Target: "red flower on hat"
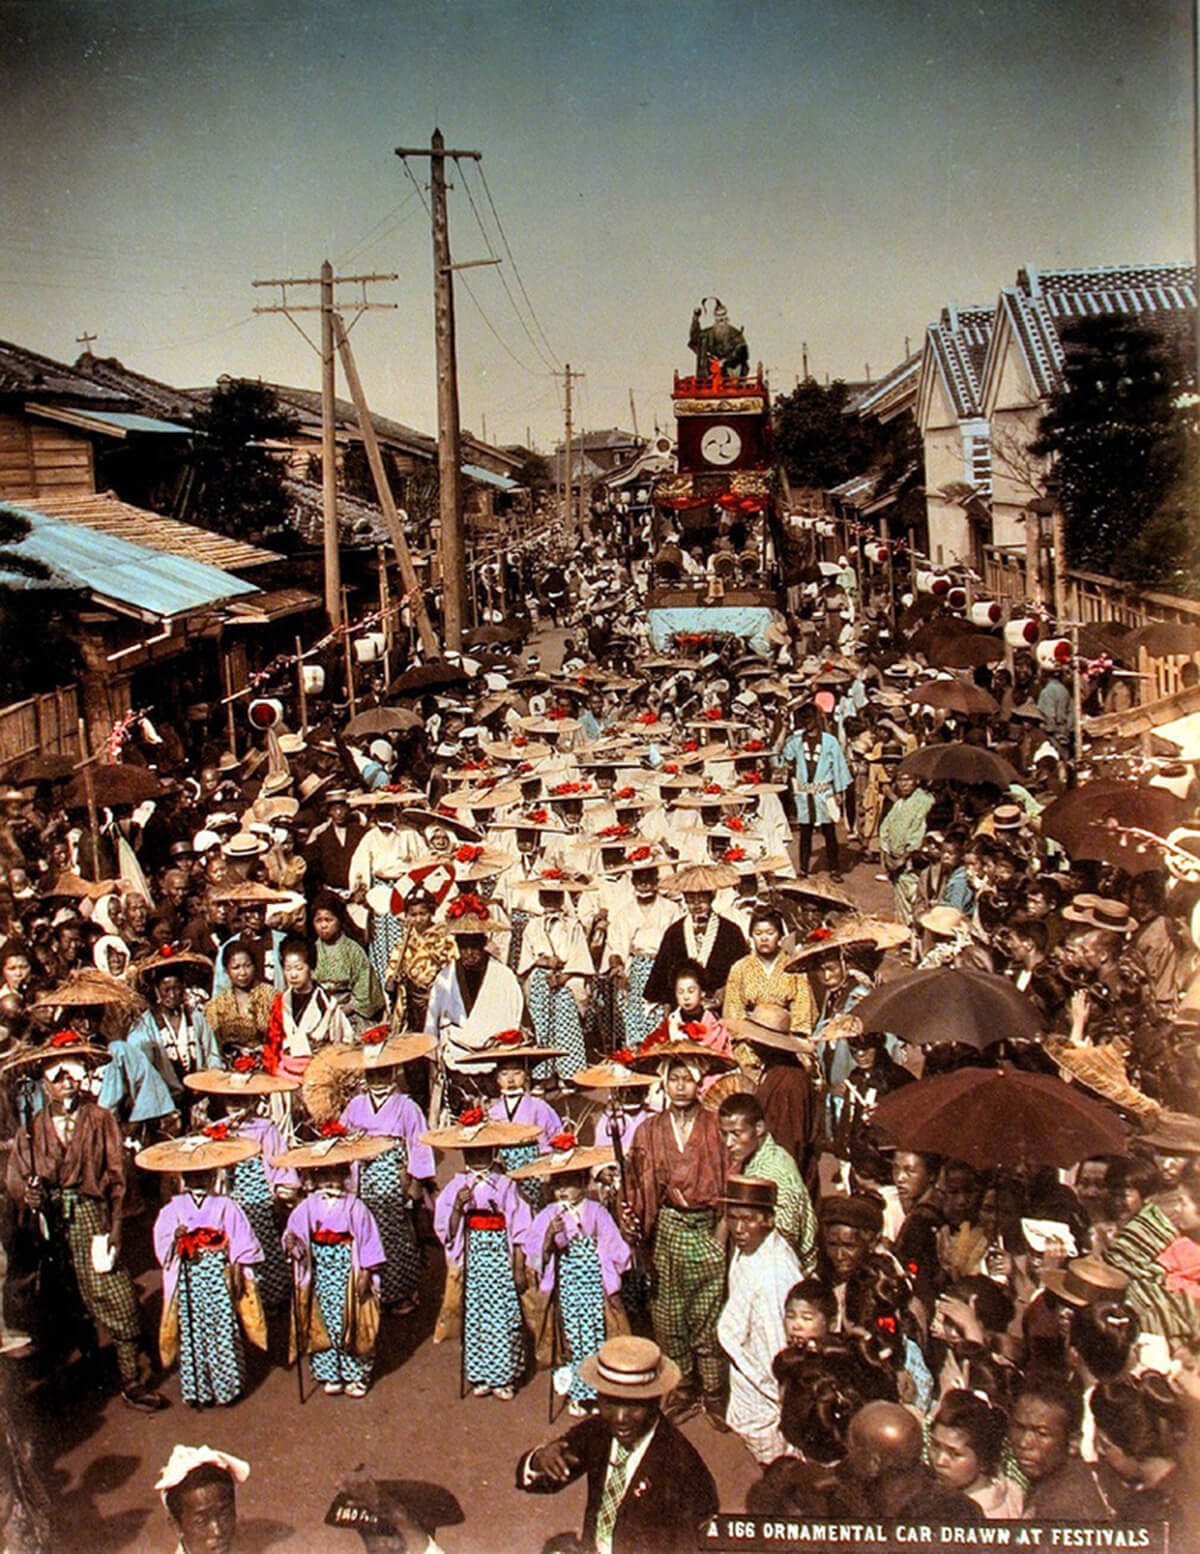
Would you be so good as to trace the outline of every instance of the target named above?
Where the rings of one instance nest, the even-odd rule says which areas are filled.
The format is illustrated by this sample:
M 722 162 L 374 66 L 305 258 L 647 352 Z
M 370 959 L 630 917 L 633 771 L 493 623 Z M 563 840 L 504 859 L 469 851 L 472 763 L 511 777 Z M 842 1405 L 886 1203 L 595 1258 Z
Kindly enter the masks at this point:
M 49 1046 L 56 1048 L 60 1048 L 80 1043 L 82 1039 L 79 1033 L 69 1028 L 56 1034 L 51 1040 Z
M 455 810 L 449 806 L 442 804 L 437 807 L 437 813 L 442 816 L 450 818 L 455 818 Z
M 763 740 L 756 738 L 752 738 L 744 742 L 743 749 L 744 753 L 756 753 L 764 750 L 764 744 Z
M 348 1130 L 341 1122 L 335 1119 L 330 1119 L 321 1123 L 319 1132 L 322 1138 L 338 1138 L 346 1136 Z
M 462 1111 L 457 1118 L 460 1127 L 474 1127 L 485 1121 L 485 1115 L 483 1109 L 477 1106 L 473 1106 Z
M 478 860 L 482 855 L 484 850 L 481 845 L 463 844 L 455 852 L 454 857 L 457 862 L 464 863 L 472 863 Z
M 688 1039 L 695 1041 L 701 1041 L 707 1033 L 705 1025 L 701 1022 L 684 1022 L 682 1028 Z
M 158 954 L 162 958 L 170 958 L 178 953 L 178 947 L 172 943 L 167 943 L 160 946 Z
M 647 1050 L 664 1043 L 667 1039 L 667 1022 L 664 1021 L 655 1031 L 647 1035 L 643 1040 L 640 1051 L 644 1055 Z
M 622 838 L 631 835 L 631 828 L 626 824 L 615 824 L 602 829 L 598 834 L 600 838 Z
M 832 937 L 833 930 L 822 926 L 811 930 L 807 937 L 806 942 L 812 944 L 824 942 Z
M 259 1059 L 257 1055 L 252 1053 L 245 1053 L 234 1058 L 232 1066 L 234 1071 L 241 1074 L 247 1074 L 256 1071 L 259 1066 Z
M 649 712 L 639 715 L 636 720 L 639 724 L 648 726 L 660 721 L 656 712 Z
M 524 1039 L 522 1031 L 518 1029 L 509 1029 L 498 1033 L 492 1037 L 489 1045 L 514 1046 L 522 1045 Z
M 564 871 L 561 868 L 552 866 L 544 870 L 541 877 L 544 879 L 554 881 L 562 881 L 565 877 Z
M 729 817 L 726 823 L 729 829 L 738 833 L 744 832 L 744 820 L 739 816 L 735 815 Z
M 215 1141 L 225 1141 L 229 1139 L 229 1126 L 227 1122 L 218 1122 L 205 1127 L 203 1131 L 205 1137 Z
M 520 762 L 515 769 L 518 774 L 525 774 L 533 771 L 532 763 L 526 760 Z
M 386 1041 L 390 1033 L 387 1025 L 379 1024 L 364 1030 L 362 1034 L 361 1039 L 364 1044 L 377 1045 Z
M 699 749 L 698 741 L 693 739 L 688 739 L 683 742 L 682 749 L 687 753 L 693 753 Z
M 570 796 L 578 793 L 582 791 L 582 786 L 579 782 L 567 781 L 554 786 L 551 790 L 552 796 Z
M 489 763 L 484 759 L 478 759 L 465 762 L 462 770 L 469 771 L 476 771 L 485 770 Z
M 625 786 L 618 790 L 614 794 L 614 799 L 619 800 L 636 798 L 636 789 L 632 786 Z
M 553 720 L 559 720 L 566 719 L 570 714 L 570 709 L 564 706 L 558 705 L 547 710 L 546 717 Z
M 614 1064 L 623 1066 L 627 1066 L 632 1063 L 634 1056 L 633 1052 L 627 1048 L 622 1048 L 613 1052 L 610 1056 L 610 1061 Z
M 587 677 L 585 674 L 581 674 L 575 677 L 575 684 L 581 687 L 586 687 L 587 683 Z
M 535 808 L 527 813 L 526 819 L 535 823 L 545 823 L 548 818 L 548 811 L 544 808 Z
M 447 917 L 456 920 L 466 917 L 475 917 L 485 921 L 489 920 L 489 910 L 482 898 L 473 893 L 464 893 L 456 898 L 447 909 Z
M 678 763 L 671 762 L 664 765 L 663 768 L 664 773 L 672 775 L 678 774 L 680 768 L 679 767 Z
M 713 782 L 705 785 L 703 789 L 704 793 L 710 795 L 720 795 L 723 791 L 720 784 Z
M 879 1330 L 894 1335 L 897 1329 L 897 1323 L 895 1317 L 888 1315 L 881 1315 L 876 1320 L 876 1325 Z
M 743 861 L 746 856 L 745 849 L 739 846 L 731 846 L 726 850 L 725 857 L 727 861 L 734 862 Z
M 761 774 L 755 770 L 750 770 L 743 774 L 743 782 L 747 784 L 754 785 L 760 784 L 763 780 Z
M 513 738 L 512 743 L 515 748 L 525 748 L 529 742 L 527 737 L 523 735 L 519 735 Z
M 910 1261 L 907 1265 L 907 1271 L 911 1276 L 916 1277 L 919 1272 L 919 1265 L 914 1261 Z
M 626 855 L 627 861 L 633 863 L 640 862 L 648 859 L 653 856 L 653 850 L 651 846 L 647 845 L 643 845 L 628 851 Z
M 550 1149 L 555 1152 L 573 1151 L 577 1146 L 577 1139 L 575 1134 L 569 1131 L 563 1131 L 550 1138 L 549 1143 Z
M 722 710 L 719 706 L 714 706 L 705 709 L 703 715 L 708 720 L 713 721 L 721 719 L 723 715 Z

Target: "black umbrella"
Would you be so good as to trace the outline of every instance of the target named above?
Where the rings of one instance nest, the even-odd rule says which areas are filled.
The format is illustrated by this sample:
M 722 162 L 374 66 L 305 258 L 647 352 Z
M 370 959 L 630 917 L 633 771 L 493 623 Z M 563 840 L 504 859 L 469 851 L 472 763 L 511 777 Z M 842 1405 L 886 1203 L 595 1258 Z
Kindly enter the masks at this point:
M 900 763 L 898 770 L 929 781 L 953 781 L 969 785 L 989 784 L 1004 789 L 1020 781 L 1018 773 L 1007 761 L 986 748 L 961 742 L 949 742 L 925 746 L 906 756 Z
M 24 757 L 13 765 L 5 774 L 5 780 L 18 785 L 46 782 L 58 782 L 70 778 L 74 772 L 76 762 L 64 755 L 48 753 L 37 753 Z
M 91 767 L 93 797 L 98 806 L 124 805 L 135 806 L 147 800 L 160 797 L 164 790 L 157 776 L 146 768 L 120 763 L 98 764 Z M 84 774 L 81 770 L 74 778 L 66 790 L 64 802 L 69 809 L 87 806 L 88 798 Z
M 398 696 L 416 696 L 431 692 L 469 684 L 469 677 L 463 669 L 439 659 L 417 665 L 398 676 L 389 686 L 389 693 Z
M 1036 1036 L 1043 1026 L 1043 1017 L 1035 1005 L 1006 977 L 954 967 L 910 971 L 879 986 L 853 1007 L 853 1012 L 865 1031 L 888 1032 L 912 1044 L 931 1045 L 956 1042 L 981 1049 L 1004 1038 Z
M 463 646 L 474 646 L 517 643 L 524 640 L 528 633 L 526 629 L 516 625 L 496 625 L 492 624 L 476 628 L 463 636 Z
M 375 707 L 358 714 L 345 725 L 344 733 L 347 737 L 356 738 L 368 735 L 404 732 L 423 726 L 422 720 L 416 712 L 405 708 Z

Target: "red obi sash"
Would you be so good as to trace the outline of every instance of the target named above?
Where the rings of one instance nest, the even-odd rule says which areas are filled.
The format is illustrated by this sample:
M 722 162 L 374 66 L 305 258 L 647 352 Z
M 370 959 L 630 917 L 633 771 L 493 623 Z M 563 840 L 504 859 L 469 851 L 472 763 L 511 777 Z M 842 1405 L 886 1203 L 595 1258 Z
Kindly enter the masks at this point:
M 321 1246 L 337 1246 L 351 1244 L 354 1238 L 351 1232 L 334 1230 L 326 1228 L 320 1228 L 314 1231 L 312 1238 L 314 1244 Z
M 489 1211 L 474 1210 L 468 1212 L 466 1216 L 466 1225 L 469 1230 L 504 1230 L 506 1226 L 506 1218 L 503 1214 Z
M 228 1243 L 224 1232 L 212 1227 L 199 1227 L 194 1230 L 182 1232 L 178 1237 L 177 1246 L 181 1258 L 190 1262 L 196 1262 L 206 1251 L 224 1250 Z

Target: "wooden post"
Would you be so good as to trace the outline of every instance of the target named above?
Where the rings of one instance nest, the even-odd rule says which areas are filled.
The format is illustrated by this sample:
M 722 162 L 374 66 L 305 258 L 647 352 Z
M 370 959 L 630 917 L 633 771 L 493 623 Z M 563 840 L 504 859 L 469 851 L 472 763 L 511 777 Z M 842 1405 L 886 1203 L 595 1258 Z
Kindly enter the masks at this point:
M 459 408 L 457 378 L 454 304 L 446 193 L 444 139 L 436 128 L 431 139 L 430 176 L 435 307 L 435 337 L 437 360 L 439 490 L 439 508 L 442 525 L 443 602 L 445 641 L 448 650 L 459 651 L 467 613 L 465 559 L 463 540 Z
M 230 751 L 237 756 L 237 724 L 234 699 L 235 690 L 231 663 L 222 639 L 218 638 L 218 652 L 221 664 L 222 676 L 226 697 L 227 729 Z
M 380 545 L 377 552 L 377 561 L 379 572 L 379 605 L 384 642 L 383 663 L 383 687 L 385 696 L 391 679 L 390 672 L 390 652 L 392 637 L 392 622 L 390 604 L 390 593 L 385 549 Z
M 1056 624 L 1067 618 L 1067 581 L 1065 527 L 1065 518 L 1060 501 L 1055 500 L 1053 512 L 1053 563 L 1054 605 Z
M 408 548 L 401 521 L 384 468 L 378 442 L 354 359 L 341 317 L 335 314 L 334 326 L 338 349 L 357 416 L 360 433 L 380 503 L 396 554 L 406 592 L 414 594 L 412 609 L 425 656 L 431 658 L 441 656 L 441 648 L 426 610 L 424 600 Z M 447 626 L 447 641 L 458 645 Z M 462 549 L 459 543 L 459 563 L 462 563 Z M 445 535 L 443 530 L 442 540 L 444 553 Z
M 88 745 L 85 719 L 78 718 L 78 736 L 81 758 L 83 762 L 83 773 L 90 835 L 92 847 L 93 877 L 97 882 L 101 877 L 99 850 L 99 827 L 91 758 Z
M 320 277 L 321 316 L 322 400 L 322 485 L 325 603 L 330 626 L 334 629 L 342 623 L 339 535 L 337 512 L 337 488 L 335 410 L 335 366 L 333 316 L 333 269 L 327 259 L 322 265 Z
M 295 649 L 297 660 L 297 681 L 299 708 L 301 726 L 300 731 L 302 737 L 307 735 L 307 695 L 304 677 L 303 649 L 300 636 L 297 634 L 294 639 Z
M 344 644 L 346 683 L 349 705 L 350 718 L 354 718 L 357 710 L 352 648 L 349 631 L 345 630 L 343 640 Z M 342 588 L 342 610 L 343 620 L 348 626 L 348 615 L 346 601 L 346 589 Z

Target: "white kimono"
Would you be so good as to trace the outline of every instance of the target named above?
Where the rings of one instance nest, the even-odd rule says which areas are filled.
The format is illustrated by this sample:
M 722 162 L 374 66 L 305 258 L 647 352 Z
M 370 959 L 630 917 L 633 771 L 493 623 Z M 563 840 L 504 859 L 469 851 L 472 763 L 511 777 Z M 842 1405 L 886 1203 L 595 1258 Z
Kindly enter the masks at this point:
M 777 1231 L 772 1230 L 755 1253 L 749 1256 L 734 1250 L 729 1269 L 727 1298 L 718 1320 L 718 1338 L 730 1361 L 730 1396 L 725 1420 L 740 1435 L 755 1458 L 764 1464 L 792 1451 L 780 1429 L 781 1391 L 772 1369 L 773 1358 L 785 1347 L 784 1305 L 788 1291 L 803 1276 L 795 1253 Z
M 432 985 L 425 1024 L 425 1034 L 438 1040 L 440 1057 L 448 1069 L 458 1070 L 467 1055 L 487 1045 L 497 1033 L 522 1027 L 524 1016 L 524 995 L 517 977 L 497 960 L 489 956 L 477 998 L 469 1014 L 465 1008 L 458 982 L 455 962 L 443 967 Z

